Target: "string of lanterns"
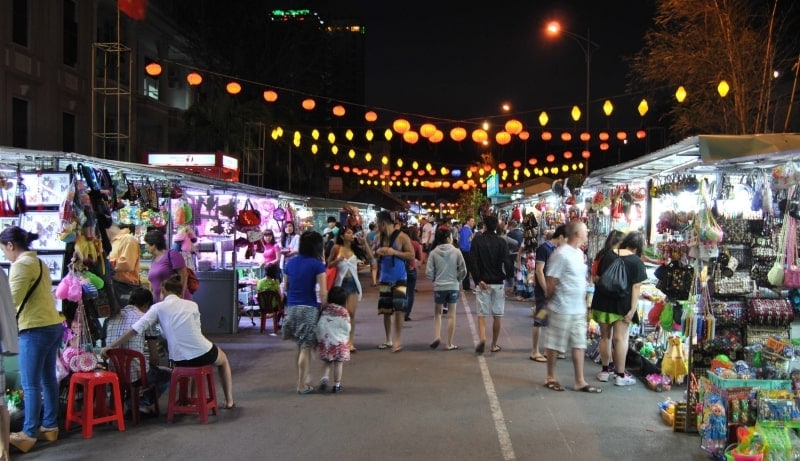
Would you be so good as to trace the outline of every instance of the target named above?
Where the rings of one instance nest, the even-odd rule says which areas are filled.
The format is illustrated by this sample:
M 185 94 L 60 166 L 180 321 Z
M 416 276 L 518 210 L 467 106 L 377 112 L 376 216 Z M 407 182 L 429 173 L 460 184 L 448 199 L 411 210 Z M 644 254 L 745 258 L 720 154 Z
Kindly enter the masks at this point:
M 396 133 L 406 143 L 413 146 L 422 138 L 433 144 L 441 143 L 446 137 L 455 142 L 461 142 L 469 137 L 476 145 L 487 146 L 493 142 L 500 146 L 505 146 L 511 143 L 515 137 L 521 141 L 528 141 L 531 137 L 531 129 L 526 129 L 522 120 L 512 117 L 502 123 L 502 128 L 494 133 L 492 141 L 487 124 L 476 128 L 470 127 L 477 122 L 464 120 L 456 121 L 424 116 L 415 116 L 424 120 L 416 127 L 401 114 L 382 133 L 385 140 L 390 142 Z M 248 82 L 211 71 L 202 71 L 228 80 L 225 90 L 234 97 L 244 90 L 240 81 L 266 88 L 261 94 L 265 103 L 276 103 L 283 92 L 301 95 L 301 107 L 310 112 L 317 108 L 317 98 L 335 102 L 330 111 L 336 117 L 344 117 L 347 113 L 346 105 L 363 108 L 365 121 L 372 126 L 379 118 L 377 112 L 363 105 L 305 94 L 292 89 L 273 87 L 257 82 Z M 471 175 L 491 166 L 485 164 L 482 169 L 473 165 L 467 173 L 467 180 L 426 180 L 412 179 L 415 173 L 420 177 L 431 173 L 428 169 L 422 170 L 414 166 L 414 170 L 396 171 L 394 176 L 378 173 L 373 169 L 335 164 L 334 169 L 361 175 L 367 174 L 366 183 L 378 181 L 384 184 L 389 181 L 396 185 L 416 185 L 429 188 L 446 187 L 468 189 L 477 187 L 482 183 L 472 180 Z M 541 111 L 538 117 L 538 137 L 542 142 L 559 141 L 567 143 L 577 139 L 587 144 L 594 139 L 599 141 L 598 148 L 602 151 L 608 151 L 613 138 L 621 142 L 627 142 L 629 135 L 624 129 L 614 132 L 600 131 L 595 134 L 585 131 L 579 133 L 564 129 L 557 136 L 552 129 L 546 128 L 550 122 L 550 114 L 546 111 Z M 522 163 L 518 160 L 513 161 L 514 169 L 511 174 L 515 182 L 521 174 L 525 176 L 559 174 L 583 168 L 583 162 L 559 165 L 537 166 L 539 161 L 535 155 L 527 159 L 528 166 L 521 170 Z M 364 154 L 358 159 L 370 163 L 374 157 L 368 150 L 350 147 L 347 154 L 350 160 L 356 160 L 358 150 Z M 193 87 L 201 85 L 205 79 L 199 71 L 194 69 L 186 75 L 186 82 Z M 320 129 L 314 128 L 307 137 L 311 137 L 310 152 L 315 156 L 319 151 Z M 145 72 L 152 77 L 159 77 L 163 69 L 159 62 L 150 62 L 145 67 Z M 333 155 L 337 155 L 339 148 L 336 144 L 337 135 L 331 130 L 327 136 Z M 650 108 L 645 98 L 639 101 L 636 110 L 644 118 Z M 603 113 L 609 118 L 616 108 L 608 98 L 602 105 Z M 375 132 L 381 129 L 368 127 L 364 131 L 364 139 L 371 143 L 375 138 Z M 720 96 L 725 97 L 731 87 L 723 80 L 716 86 Z M 674 94 L 680 104 L 686 100 L 688 93 L 681 85 Z M 299 148 L 302 144 L 303 135 L 300 130 L 294 130 L 292 144 Z M 577 123 L 583 115 L 577 105 L 570 110 L 570 118 Z M 271 138 L 277 140 L 284 135 L 284 130 L 279 126 L 272 129 Z M 638 140 L 645 139 L 647 131 L 641 128 L 630 134 Z M 352 141 L 355 137 L 355 131 L 348 127 L 344 133 L 345 140 Z M 556 161 L 556 154 L 548 153 L 543 158 L 550 165 Z M 591 151 L 587 148 L 580 151 L 580 158 L 587 160 L 591 157 Z M 572 160 L 576 155 L 568 149 L 563 151 L 564 160 Z M 501 172 L 502 180 L 506 180 L 509 171 L 501 167 L 497 166 Z M 388 163 L 388 157 L 384 155 L 380 160 L 385 167 Z M 442 122 L 448 128 L 440 128 L 434 121 Z M 507 182 L 505 187 L 511 187 L 513 183 Z M 179 66 L 188 67 L 179 63 L 172 63 Z M 371 178 L 380 174 L 381 178 Z

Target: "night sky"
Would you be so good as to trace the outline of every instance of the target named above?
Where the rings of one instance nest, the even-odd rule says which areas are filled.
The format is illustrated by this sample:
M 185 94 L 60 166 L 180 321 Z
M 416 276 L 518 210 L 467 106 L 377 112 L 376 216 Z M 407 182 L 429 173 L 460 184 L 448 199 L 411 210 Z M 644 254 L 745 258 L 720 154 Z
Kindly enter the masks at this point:
M 487 119 L 496 127 L 512 116 L 522 120 L 533 136 L 525 145 L 519 141 L 494 149 L 496 160 L 510 160 L 535 155 L 543 158 L 550 149 L 558 153 L 568 148 L 580 150 L 583 146 L 544 146 L 537 142 L 539 113 L 545 109 L 552 119 L 548 127 L 557 133 L 566 129 L 576 133 L 584 130 L 585 118 L 573 123 L 568 113 L 574 104 L 583 109 L 585 103 L 586 67 L 585 55 L 577 41 L 566 36 L 554 39 L 544 34 L 545 25 L 552 19 L 559 19 L 565 29 L 592 40 L 600 46 L 591 52 L 591 131 L 596 134 L 599 130 L 632 130 L 659 123 L 656 117 L 641 118 L 636 111 L 637 104 L 646 94 L 627 95 L 628 69 L 625 60 L 641 48 L 645 31 L 651 26 L 655 8 L 654 1 L 579 1 L 509 1 L 486 3 L 497 7 L 471 7 L 460 1 L 429 1 L 409 0 L 389 9 L 386 2 L 360 1 L 332 2 L 334 15 L 359 17 L 367 27 L 366 84 L 366 104 L 386 110 L 391 117 L 408 117 L 418 129 L 419 120 L 430 119 L 448 131 L 444 125 L 458 120 L 476 124 Z M 425 157 L 432 153 L 433 160 L 461 162 L 477 160 L 482 149 L 468 140 L 462 143 L 444 142 L 435 147 L 422 142 L 415 146 L 404 146 L 401 154 L 410 157 Z M 647 153 L 648 144 L 639 142 L 634 145 L 618 146 L 602 154 L 594 148 L 593 169 Z M 601 107 L 605 99 L 612 99 L 616 109 L 610 118 L 603 115 Z M 506 115 L 501 108 L 503 102 L 510 102 L 512 109 Z

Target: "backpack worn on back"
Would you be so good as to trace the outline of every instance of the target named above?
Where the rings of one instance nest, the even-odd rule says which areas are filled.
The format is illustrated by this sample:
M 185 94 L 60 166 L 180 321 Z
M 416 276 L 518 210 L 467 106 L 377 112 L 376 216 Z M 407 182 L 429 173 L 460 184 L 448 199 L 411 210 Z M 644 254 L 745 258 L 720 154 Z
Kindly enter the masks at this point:
M 597 283 L 597 288 L 605 293 L 616 297 L 623 298 L 627 296 L 629 291 L 628 282 L 628 275 L 626 266 L 621 256 L 617 255 L 615 259 L 603 273 Z

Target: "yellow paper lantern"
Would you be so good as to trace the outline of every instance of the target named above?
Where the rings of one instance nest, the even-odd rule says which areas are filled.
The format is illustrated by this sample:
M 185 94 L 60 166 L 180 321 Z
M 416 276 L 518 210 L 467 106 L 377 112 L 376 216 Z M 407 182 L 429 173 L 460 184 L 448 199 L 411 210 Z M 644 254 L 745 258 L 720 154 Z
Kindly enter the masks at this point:
M 606 100 L 603 106 L 603 110 L 606 116 L 610 116 L 612 113 L 614 109 L 614 107 L 610 100 Z
M 330 143 L 333 144 L 336 142 L 336 137 L 334 133 L 332 132 L 330 132 L 327 138 Z
M 730 89 L 730 87 L 727 81 L 725 80 L 721 80 L 717 88 L 718 92 L 721 97 L 726 97 Z
M 571 116 L 574 121 L 579 121 L 581 116 L 581 112 L 580 108 L 576 105 L 572 108 L 571 112 Z
M 639 104 L 637 109 L 640 115 L 640 116 L 644 117 L 647 112 L 648 112 L 649 108 L 648 104 L 646 100 L 647 99 L 642 99 L 640 103 Z
M 539 116 L 538 120 L 540 124 L 542 127 L 546 126 L 549 120 L 549 116 L 548 115 L 545 111 L 542 111 Z
M 420 126 L 419 133 L 419 135 L 425 138 L 429 138 L 434 134 L 436 130 L 436 126 L 430 123 L 425 123 Z
M 351 148 L 348 152 L 348 156 L 350 159 L 354 159 L 356 155 L 356 154 L 355 150 Z
M 404 133 L 410 129 L 410 124 L 407 120 L 403 119 L 396 119 L 393 123 L 393 128 L 395 132 L 402 135 Z
M 393 137 L 393 133 L 391 129 L 387 128 L 384 133 L 384 138 L 385 136 L 386 141 L 391 141 L 392 137 Z
M 313 129 L 311 133 L 312 137 L 314 140 L 318 140 L 320 136 L 320 133 L 318 129 Z
M 226 85 L 226 90 L 229 94 L 234 95 L 236 95 L 240 93 L 242 88 L 240 84 L 236 82 L 231 82 Z
M 505 127 L 505 131 L 513 135 L 519 135 L 522 130 L 523 126 L 520 121 L 515 119 L 511 119 L 506 122 Z
M 457 142 L 459 142 L 465 139 L 467 134 L 466 130 L 462 127 L 456 127 L 452 129 L 451 128 L 450 135 L 451 139 Z
M 316 103 L 313 99 L 309 98 L 303 100 L 301 104 L 304 109 L 310 111 L 314 109 L 316 105 Z
M 368 151 L 365 155 L 365 160 L 366 162 L 370 162 L 372 159 L 372 154 L 369 152 Z
M 318 152 L 318 146 L 316 144 L 312 144 L 311 149 L 312 154 L 316 155 Z
M 275 102 L 278 98 L 278 93 L 272 90 L 267 90 L 263 92 L 263 99 L 267 102 Z
M 203 80 L 201 75 L 199 73 L 195 72 L 191 72 L 186 77 L 187 81 L 190 86 L 197 86 L 201 84 Z
M 345 133 L 345 137 L 348 141 L 352 141 L 354 134 L 352 130 L 351 129 L 347 129 Z
M 683 103 L 687 97 L 687 93 L 684 87 L 685 86 L 680 85 L 676 91 L 675 95 L 676 99 L 679 103 Z
M 368 129 L 365 133 L 365 137 L 367 141 L 371 142 L 374 138 L 374 134 L 372 130 L 373 129 Z

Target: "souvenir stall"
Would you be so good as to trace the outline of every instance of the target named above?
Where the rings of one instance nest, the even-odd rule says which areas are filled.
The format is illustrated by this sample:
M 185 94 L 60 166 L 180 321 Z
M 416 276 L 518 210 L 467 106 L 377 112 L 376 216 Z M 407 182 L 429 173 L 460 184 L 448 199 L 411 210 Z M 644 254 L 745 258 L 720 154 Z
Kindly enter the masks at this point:
M 135 235 L 142 239 L 148 228 L 162 228 L 167 236 L 169 245 L 181 250 L 188 266 L 195 275 L 199 286 L 193 296 L 200 307 L 203 332 L 208 333 L 235 333 L 238 329 L 240 288 L 240 280 L 253 281 L 261 275 L 258 258 L 259 241 L 252 229 L 237 228 L 239 215 L 249 199 L 252 208 L 262 216 L 261 229 L 273 229 L 278 239 L 285 220 L 297 213 L 313 216 L 304 206 L 306 198 L 227 181 L 212 179 L 202 176 L 143 165 L 111 161 L 73 154 L 19 149 L 0 148 L 7 176 L 23 178 L 7 191 L 10 202 L 14 201 L 17 185 L 21 183 L 30 198 L 27 213 L 17 216 L 7 216 L 0 224 L 6 225 L 16 219 L 22 226 L 41 233 L 37 249 L 46 258 L 52 259 L 50 266 L 54 282 L 68 273 L 66 255 L 88 255 L 89 260 L 108 251 L 104 246 L 103 232 L 98 232 L 98 239 L 85 239 L 86 220 L 65 221 L 59 213 L 69 193 L 78 209 L 83 209 L 81 194 L 74 195 L 71 178 L 76 178 L 97 194 L 85 200 L 92 210 L 97 212 L 91 223 L 112 219 L 122 223 L 136 225 Z M 140 279 L 146 284 L 150 258 L 143 247 Z M 74 242 L 65 242 L 72 234 L 76 234 Z
M 755 425 L 765 438 L 754 444 L 769 445 L 780 451 L 792 445 L 784 428 L 799 421 L 792 390 L 795 346 L 791 334 L 795 306 L 800 305 L 800 295 L 792 305 L 800 280 L 794 283 L 797 252 L 797 224 L 792 212 L 797 195 L 794 188 L 800 178 L 792 157 L 800 153 L 798 137 L 779 135 L 781 143 L 769 143 L 757 136 L 727 137 L 693 137 L 658 154 L 657 162 L 672 162 L 646 175 L 651 212 L 645 220 L 650 259 L 658 261 L 653 277 L 658 289 L 640 313 L 647 324 L 664 333 L 659 338 L 641 337 L 634 347 L 644 358 L 643 364 L 673 378 L 683 373 L 688 383 L 687 400 L 671 406 L 672 412 L 661 412 L 677 431 L 700 431 L 702 448 L 718 458 L 736 441 L 748 446 L 736 428 Z M 617 166 L 620 170 L 647 170 L 647 164 Z M 593 182 L 601 184 L 599 175 Z

